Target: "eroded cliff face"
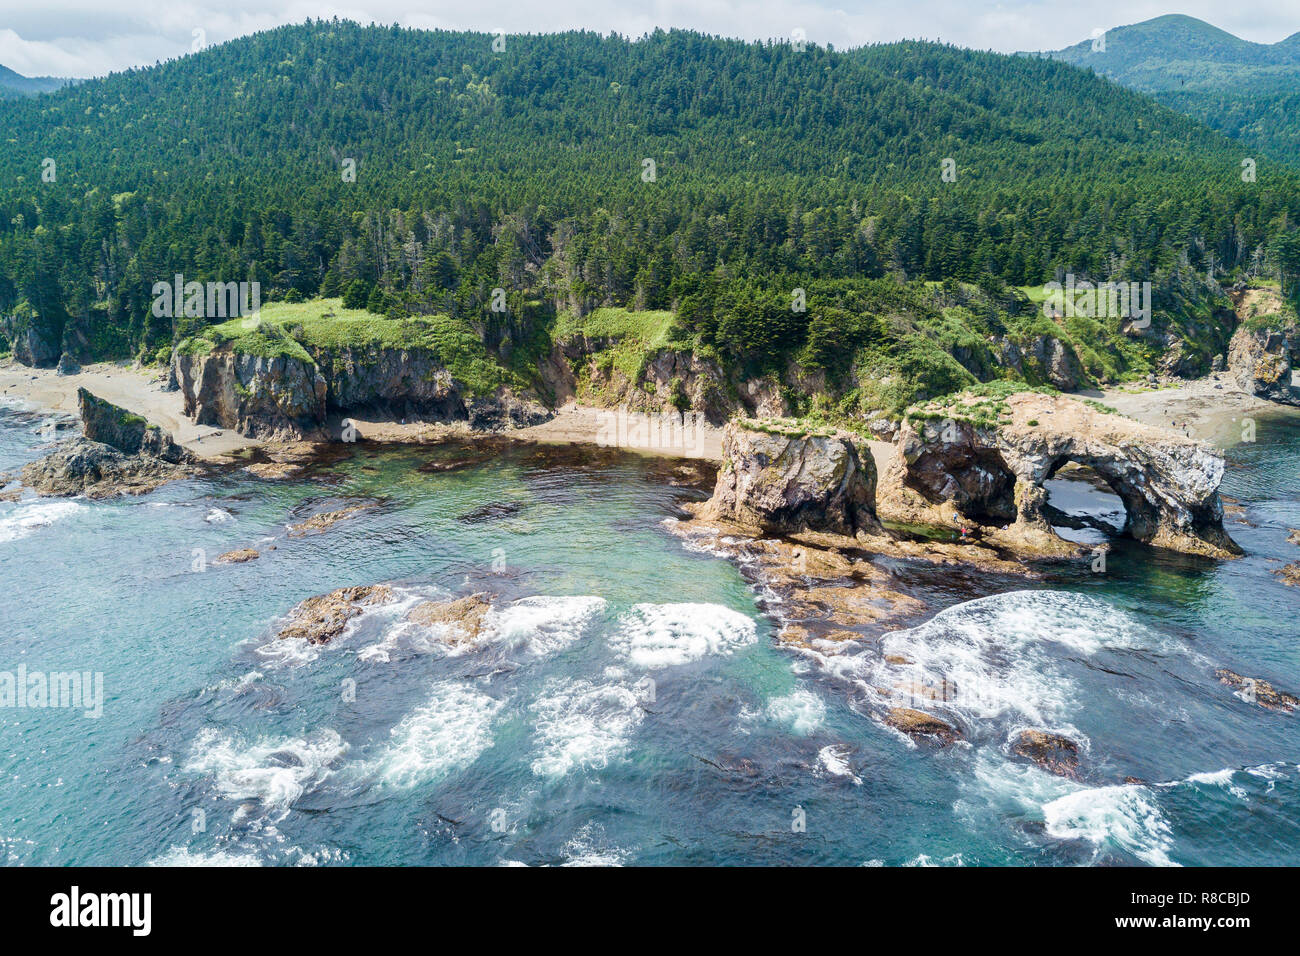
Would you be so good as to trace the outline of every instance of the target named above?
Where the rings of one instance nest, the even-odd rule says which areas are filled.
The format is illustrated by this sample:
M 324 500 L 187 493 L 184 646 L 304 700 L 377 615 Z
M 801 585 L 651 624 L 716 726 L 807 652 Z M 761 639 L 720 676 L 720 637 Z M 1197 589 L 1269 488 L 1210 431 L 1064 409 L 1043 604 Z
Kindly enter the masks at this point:
M 536 424 L 551 414 L 538 403 L 518 396 L 504 387 L 489 395 L 471 395 L 430 353 L 420 350 L 380 349 L 310 350 L 313 361 L 287 356 L 267 358 L 234 351 L 228 344 L 199 355 L 178 351 L 173 359 L 174 376 L 183 396 L 185 413 L 198 423 L 228 428 L 251 437 L 280 440 L 324 440 L 328 414 L 372 414 L 406 420 L 468 423 L 472 428 L 489 429 Z
M 1234 291 L 1232 298 L 1241 322 L 1228 345 L 1227 366 L 1242 388 L 1264 399 L 1292 405 L 1300 405 L 1300 390 L 1292 386 L 1294 363 L 1300 352 L 1300 327 L 1286 309 L 1279 295 L 1271 289 L 1242 289 Z
M 1048 498 L 1043 483 L 1069 461 L 1089 466 L 1101 476 L 1122 500 L 1127 514 L 1126 534 L 1155 546 L 1214 557 L 1229 557 L 1242 553 L 1222 527 L 1223 512 L 1218 492 L 1224 469 L 1223 457 L 1207 444 L 1105 412 L 1068 397 L 1022 391 L 1005 399 L 1001 422 L 986 423 L 983 401 L 960 395 L 945 406 L 927 411 L 928 419 L 908 418 L 899 433 L 894 456 L 882 477 L 878 508 L 882 516 L 899 521 L 949 525 L 955 522 L 981 528 L 984 538 L 1023 553 L 1071 555 L 1080 548 L 1057 537 L 1043 511 Z
M 731 380 L 717 363 L 689 351 L 662 349 L 648 358 L 635 380 L 609 360 L 617 346 L 616 340 L 578 336 L 557 346 L 541 370 L 557 406 L 569 398 L 600 407 L 622 407 L 634 412 L 654 414 L 687 411 L 699 412 L 711 425 L 722 426 L 735 414 L 765 418 L 789 415 L 791 409 L 773 375 L 736 381 Z
M 324 378 L 316 365 L 291 356 L 264 357 L 238 352 L 226 344 L 203 354 L 192 354 L 179 350 L 173 355 L 173 372 L 184 401 L 184 412 L 197 423 L 230 429 L 251 437 L 273 439 L 321 438 L 326 412 L 326 386 Z
M 735 421 L 729 423 L 724 434 L 724 459 L 712 497 L 699 514 L 702 519 L 722 521 L 770 533 L 787 534 L 810 531 L 851 537 L 882 533 L 875 512 L 876 469 L 870 456 L 860 457 L 850 436 L 837 433 L 809 433 L 774 422 Z

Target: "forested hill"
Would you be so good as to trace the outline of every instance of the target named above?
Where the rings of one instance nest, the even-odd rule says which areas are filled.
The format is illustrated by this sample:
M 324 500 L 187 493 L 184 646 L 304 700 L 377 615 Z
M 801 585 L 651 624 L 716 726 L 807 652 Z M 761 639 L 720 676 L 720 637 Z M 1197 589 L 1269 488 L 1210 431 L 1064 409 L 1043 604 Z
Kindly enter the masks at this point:
M 1056 59 L 1096 71 L 1130 88 L 1154 95 L 1158 100 L 1211 126 L 1300 166 L 1300 32 L 1272 44 L 1253 43 L 1189 16 L 1170 15 L 1106 31 L 1104 48 L 1090 39 L 1047 55 Z
M 27 96 L 60 88 L 74 81 L 56 77 L 26 77 L 0 64 L 0 99 Z
M 379 312 L 486 316 L 492 288 L 506 288 L 515 315 L 528 301 L 580 313 L 601 305 L 681 310 L 683 330 L 704 345 L 747 362 L 772 363 L 803 345 L 816 312 L 790 315 L 789 288 L 810 282 L 841 306 L 835 283 L 963 279 L 1001 297 L 1005 285 L 1039 284 L 1057 274 L 1158 281 L 1158 295 L 1187 284 L 1186 277 L 1259 266 L 1266 246 L 1300 217 L 1300 179 L 1263 165 L 1257 183 L 1242 182 L 1239 145 L 1137 94 L 1065 64 L 909 41 L 842 52 L 660 32 L 636 41 L 587 33 L 507 37 L 499 51 L 489 35 L 368 27 L 334 21 L 278 28 L 162 64 L 0 106 L 0 311 L 61 336 L 75 326 L 92 348 L 153 355 L 180 332 L 149 314 L 151 284 L 182 272 L 187 280 L 257 279 L 268 299 L 350 294 Z M 763 317 L 784 300 L 779 321 Z M 941 175 L 950 158 L 956 181 Z

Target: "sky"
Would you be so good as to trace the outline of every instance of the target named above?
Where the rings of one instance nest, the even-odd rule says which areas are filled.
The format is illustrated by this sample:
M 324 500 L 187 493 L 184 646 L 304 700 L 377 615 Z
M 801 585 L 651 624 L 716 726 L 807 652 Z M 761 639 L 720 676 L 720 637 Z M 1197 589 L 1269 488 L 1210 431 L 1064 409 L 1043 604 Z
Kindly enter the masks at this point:
M 1168 13 L 1193 15 L 1246 39 L 1270 44 L 1300 30 L 1300 0 L 1178 0 L 1175 7 L 1165 0 L 767 0 L 473 0 L 256 0 L 0 0 L 0 63 L 25 75 L 96 76 L 189 53 L 197 41 L 210 45 L 278 25 L 322 16 L 423 28 L 465 29 L 519 33 L 587 29 L 636 37 L 656 27 L 678 27 L 748 39 L 787 38 L 800 29 L 810 42 L 843 48 L 907 38 L 931 39 L 1004 52 L 1059 49 L 1090 37 L 1094 31 L 1134 23 Z

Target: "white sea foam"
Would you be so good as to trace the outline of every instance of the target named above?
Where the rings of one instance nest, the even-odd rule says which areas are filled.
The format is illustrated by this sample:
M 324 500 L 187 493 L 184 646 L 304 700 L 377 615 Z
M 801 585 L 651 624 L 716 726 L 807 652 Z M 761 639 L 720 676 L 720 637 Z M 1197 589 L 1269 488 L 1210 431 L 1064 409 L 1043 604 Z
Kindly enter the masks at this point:
M 860 786 L 862 782 L 861 778 L 853 773 L 848 760 L 848 752 L 847 748 L 832 745 L 828 745 L 820 750 L 818 756 L 821 765 L 828 774 L 850 780 L 855 785 Z
M 390 741 L 378 757 L 363 768 L 385 784 L 402 788 L 414 787 L 445 776 L 470 764 L 493 743 L 493 723 L 503 703 L 457 681 L 448 681 L 436 685 L 428 701 L 405 716 L 390 732 Z
M 1107 847 L 1118 848 L 1151 865 L 1168 866 L 1175 865 L 1168 855 L 1173 843 L 1171 828 L 1156 804 L 1151 790 L 1141 785 L 1118 785 L 1093 788 L 1082 788 L 1045 804 L 1042 809 L 1046 832 L 1057 839 L 1083 839 L 1099 849 Z
M 786 726 L 794 733 L 801 736 L 806 736 L 816 730 L 824 723 L 826 711 L 825 705 L 819 697 L 805 688 L 798 688 L 790 694 L 772 699 L 768 702 L 766 709 L 767 716 L 772 721 Z
M 211 507 L 205 517 L 205 521 L 209 523 L 225 523 L 234 520 L 234 516 L 230 511 L 217 507 Z
M 719 604 L 682 603 L 678 604 L 647 604 L 637 604 L 620 618 L 619 631 L 609 639 L 614 651 L 626 656 L 633 665 L 646 669 L 656 669 L 689 663 L 711 654 L 726 655 L 757 640 L 757 631 L 754 620 Z
M 1009 592 L 960 604 L 942 611 L 920 626 L 891 633 L 882 638 L 880 653 L 850 653 L 820 657 L 827 669 L 872 694 L 876 688 L 889 688 L 895 704 L 948 711 L 972 726 L 997 719 L 1003 725 L 1053 727 L 1087 748 L 1087 738 L 1069 723 L 1078 706 L 1077 688 L 1063 666 L 1069 658 L 1090 657 L 1107 650 L 1145 649 L 1178 650 L 1178 643 L 1143 626 L 1106 603 L 1073 592 L 1041 590 Z
M 278 819 L 287 814 L 293 803 L 309 790 L 314 789 L 329 777 L 349 747 L 334 730 L 327 729 L 317 730 L 303 737 L 262 738 L 252 744 L 209 727 L 197 735 L 184 768 L 186 772 L 211 774 L 221 795 L 233 800 L 255 801 Z
M 531 705 L 539 751 L 531 766 L 535 775 L 556 778 L 577 769 L 603 769 L 614 758 L 626 749 L 633 731 L 644 717 L 635 692 L 622 684 L 594 684 L 585 680 L 568 680 L 549 685 L 545 694 Z
M 626 849 L 609 845 L 597 827 L 587 824 L 582 827 L 564 847 L 566 859 L 562 866 L 569 867 L 601 867 L 624 866 L 631 854 Z
M 146 866 L 157 867 L 259 867 L 263 864 L 254 853 L 238 853 L 217 849 L 202 851 L 196 851 L 184 846 L 172 846 L 169 850 L 147 862 Z
M 0 544 L 24 538 L 39 530 L 78 513 L 87 510 L 87 506 L 79 500 L 33 500 L 18 503 L 0 517 Z
M 606 603 L 602 598 L 591 596 L 537 596 L 520 599 L 500 607 L 494 607 L 486 614 L 484 623 L 489 632 L 489 639 L 502 641 L 512 648 L 521 648 L 536 656 L 544 656 L 567 647 L 583 636 L 592 623 L 604 610 Z

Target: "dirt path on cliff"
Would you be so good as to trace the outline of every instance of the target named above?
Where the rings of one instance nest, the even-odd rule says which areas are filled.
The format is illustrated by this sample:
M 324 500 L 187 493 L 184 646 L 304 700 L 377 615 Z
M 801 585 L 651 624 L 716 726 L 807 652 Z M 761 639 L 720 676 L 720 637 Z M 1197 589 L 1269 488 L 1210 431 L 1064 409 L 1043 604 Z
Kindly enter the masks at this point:
M 37 369 L 10 362 L 0 365 L 0 395 L 22 401 L 43 411 L 78 415 L 77 388 L 83 387 L 100 397 L 144 418 L 170 432 L 176 441 L 200 457 L 211 459 L 261 444 L 233 431 L 195 424 L 183 414 L 183 400 L 180 391 L 165 391 L 165 372 L 136 370 L 124 364 L 102 363 L 85 366 L 79 374 L 60 375 L 52 369 Z

